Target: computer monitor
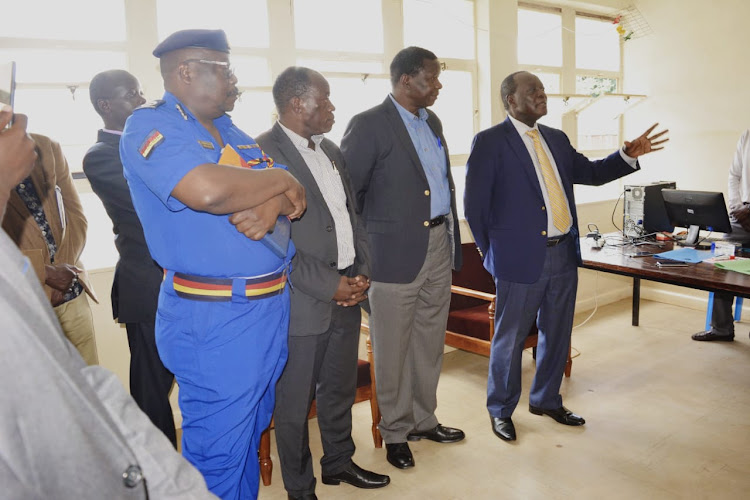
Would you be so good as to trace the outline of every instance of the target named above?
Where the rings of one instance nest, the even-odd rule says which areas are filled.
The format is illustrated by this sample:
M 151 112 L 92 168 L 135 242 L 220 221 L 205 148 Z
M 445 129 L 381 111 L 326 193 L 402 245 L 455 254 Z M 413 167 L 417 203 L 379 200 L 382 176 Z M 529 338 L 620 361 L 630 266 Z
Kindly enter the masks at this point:
M 701 229 L 725 233 L 730 233 L 732 229 L 728 215 L 723 193 L 719 192 L 692 191 L 668 189 L 663 189 L 662 194 L 666 211 L 671 224 L 682 227 L 688 228 L 688 234 L 684 244 L 690 246 L 695 246 Z

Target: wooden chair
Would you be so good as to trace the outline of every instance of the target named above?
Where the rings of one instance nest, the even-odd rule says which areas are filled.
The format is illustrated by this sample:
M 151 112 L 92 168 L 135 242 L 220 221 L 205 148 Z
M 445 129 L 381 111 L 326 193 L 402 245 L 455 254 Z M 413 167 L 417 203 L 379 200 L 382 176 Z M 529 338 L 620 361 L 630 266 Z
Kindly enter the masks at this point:
M 461 271 L 453 273 L 452 295 L 445 342 L 449 346 L 486 356 L 490 355 L 490 347 L 495 328 L 494 320 L 495 310 L 495 284 L 490 274 L 484 269 L 481 258 L 474 243 L 466 243 L 462 245 L 463 257 L 463 265 Z M 533 325 L 523 347 L 533 349 L 533 357 L 536 358 L 536 348 L 538 340 L 538 331 L 536 325 Z M 570 377 L 572 366 L 572 360 L 569 352 L 564 375 Z
M 358 359 L 357 376 L 357 390 L 355 396 L 355 403 L 369 400 L 372 414 L 372 433 L 375 448 L 382 448 L 382 439 L 378 427 L 381 416 L 377 401 L 372 348 L 368 325 L 362 323 L 361 330 L 368 333 L 366 341 L 368 361 Z M 260 442 L 259 455 L 260 473 L 263 484 L 267 486 L 271 484 L 273 465 L 270 455 L 270 431 L 274 425 L 272 420 L 270 427 L 263 432 Z M 308 418 L 314 418 L 317 414 L 316 401 L 313 399 Z

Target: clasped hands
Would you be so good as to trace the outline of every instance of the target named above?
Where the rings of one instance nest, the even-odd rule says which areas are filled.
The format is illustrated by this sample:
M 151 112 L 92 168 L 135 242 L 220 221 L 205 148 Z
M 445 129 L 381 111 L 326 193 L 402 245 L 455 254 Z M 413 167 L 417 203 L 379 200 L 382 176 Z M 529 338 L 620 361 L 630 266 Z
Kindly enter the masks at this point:
M 370 285 L 370 281 L 368 277 L 363 275 L 358 275 L 354 277 L 341 276 L 338 288 L 332 299 L 340 306 L 347 307 L 356 305 L 367 299 L 366 292 Z

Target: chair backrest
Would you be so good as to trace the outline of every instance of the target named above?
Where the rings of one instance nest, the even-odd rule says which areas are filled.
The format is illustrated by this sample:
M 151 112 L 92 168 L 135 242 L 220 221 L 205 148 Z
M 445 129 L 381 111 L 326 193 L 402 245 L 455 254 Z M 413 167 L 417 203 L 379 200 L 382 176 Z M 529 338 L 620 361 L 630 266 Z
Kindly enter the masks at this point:
M 460 271 L 453 271 L 452 284 L 476 290 L 494 294 L 495 292 L 495 284 L 492 277 L 483 266 L 482 258 L 480 256 L 474 243 L 462 243 L 463 261 L 462 267 Z M 487 305 L 487 302 L 482 300 L 453 294 L 452 296 L 450 310 L 464 309 L 483 304 Z

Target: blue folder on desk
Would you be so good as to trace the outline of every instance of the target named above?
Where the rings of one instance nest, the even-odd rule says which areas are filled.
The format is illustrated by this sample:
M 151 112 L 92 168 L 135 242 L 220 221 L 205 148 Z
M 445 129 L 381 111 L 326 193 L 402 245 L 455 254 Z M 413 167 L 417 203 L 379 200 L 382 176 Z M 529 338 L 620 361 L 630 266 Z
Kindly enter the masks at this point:
M 683 248 L 660 253 L 654 255 L 654 258 L 670 260 L 688 263 L 698 263 L 715 256 L 708 250 L 696 250 L 692 248 Z

